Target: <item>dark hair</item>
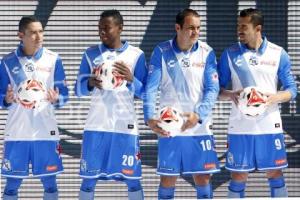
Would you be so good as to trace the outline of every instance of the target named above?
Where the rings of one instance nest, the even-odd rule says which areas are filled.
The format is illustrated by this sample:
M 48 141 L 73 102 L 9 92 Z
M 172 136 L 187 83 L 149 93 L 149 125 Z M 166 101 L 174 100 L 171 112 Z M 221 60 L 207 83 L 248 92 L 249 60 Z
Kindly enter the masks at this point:
M 185 17 L 190 16 L 200 17 L 200 16 L 195 10 L 188 8 L 185 9 L 180 11 L 176 16 L 176 24 L 179 24 L 181 28 L 183 26 Z
M 254 27 L 258 25 L 259 25 L 263 26 L 264 22 L 264 18 L 261 12 L 257 9 L 251 8 L 247 8 L 249 9 L 245 9 L 241 11 L 239 16 L 242 17 L 249 17 L 251 18 L 251 22 L 254 26 Z
M 29 24 L 35 22 L 39 22 L 41 21 L 34 16 L 23 16 L 19 22 L 19 30 L 17 31 L 21 32 L 25 32 L 26 29 Z
M 116 23 L 120 25 L 123 25 L 123 18 L 119 11 L 115 9 L 111 9 L 113 10 L 109 10 L 103 11 L 101 15 L 100 16 L 100 21 L 103 18 L 109 17 L 113 17 Z

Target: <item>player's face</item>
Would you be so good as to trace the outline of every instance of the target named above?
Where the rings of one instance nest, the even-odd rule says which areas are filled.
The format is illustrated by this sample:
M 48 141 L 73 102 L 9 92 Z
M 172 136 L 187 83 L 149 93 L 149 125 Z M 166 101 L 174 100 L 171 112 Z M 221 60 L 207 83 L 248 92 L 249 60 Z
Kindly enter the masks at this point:
M 101 19 L 100 19 L 98 27 L 99 29 L 99 35 L 101 40 L 105 45 L 109 47 L 113 47 L 113 45 L 115 42 L 120 40 L 120 35 L 122 31 L 122 25 L 118 24 L 113 17 L 106 17 Z
M 33 22 L 29 24 L 28 24 L 24 32 L 19 32 L 18 35 L 22 41 L 24 46 L 24 50 L 28 52 L 35 52 L 40 48 L 42 47 L 44 34 L 42 24 L 39 22 Z
M 184 42 L 185 44 L 190 46 L 194 44 L 198 40 L 200 31 L 200 18 L 195 16 L 190 15 L 185 17 L 183 26 L 181 28 L 179 24 L 178 25 L 177 23 L 175 27 L 177 32 L 177 36 L 179 40 Z
M 251 18 L 249 17 L 239 17 L 238 20 L 238 24 L 237 31 L 240 43 L 248 44 L 252 42 L 257 40 L 257 37 L 260 37 L 260 35 L 258 35 L 258 32 L 260 32 L 260 25 L 256 26 L 254 26 L 251 22 Z

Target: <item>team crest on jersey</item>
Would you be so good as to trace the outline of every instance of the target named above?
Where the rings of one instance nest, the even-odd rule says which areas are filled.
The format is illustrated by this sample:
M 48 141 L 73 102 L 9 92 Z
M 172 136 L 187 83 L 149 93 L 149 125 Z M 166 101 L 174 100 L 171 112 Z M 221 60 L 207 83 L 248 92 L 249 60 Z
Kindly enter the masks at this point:
M 258 60 L 256 56 L 251 56 L 249 60 L 249 64 L 252 66 L 254 66 L 258 65 Z
M 34 70 L 34 64 L 31 62 L 27 62 L 26 64 L 25 62 L 24 69 L 26 72 L 33 72 Z
M 80 170 L 83 171 L 87 171 L 87 164 L 85 160 L 83 159 L 81 159 L 80 164 Z
M 228 152 L 227 155 L 227 160 L 228 164 L 233 165 L 234 164 L 234 160 L 233 155 L 231 152 Z
M 181 66 L 186 68 L 189 67 L 190 67 L 190 61 L 188 57 L 184 57 L 181 61 Z
M 4 159 L 2 163 L 2 170 L 7 171 L 11 171 L 11 164 L 9 160 L 8 159 Z

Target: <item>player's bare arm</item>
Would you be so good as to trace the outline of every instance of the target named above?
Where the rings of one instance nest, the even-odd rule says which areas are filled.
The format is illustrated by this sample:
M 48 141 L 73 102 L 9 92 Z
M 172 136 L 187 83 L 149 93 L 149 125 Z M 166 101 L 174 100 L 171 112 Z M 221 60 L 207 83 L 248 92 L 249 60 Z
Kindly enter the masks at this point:
M 13 89 L 11 85 L 9 84 L 7 88 L 7 90 L 5 98 L 5 102 L 8 104 L 13 103 L 15 100 Z
M 268 97 L 266 101 L 267 106 L 280 103 L 287 102 L 291 100 L 292 96 L 291 92 L 287 90 L 283 91 L 279 91 L 275 94 L 266 94 Z

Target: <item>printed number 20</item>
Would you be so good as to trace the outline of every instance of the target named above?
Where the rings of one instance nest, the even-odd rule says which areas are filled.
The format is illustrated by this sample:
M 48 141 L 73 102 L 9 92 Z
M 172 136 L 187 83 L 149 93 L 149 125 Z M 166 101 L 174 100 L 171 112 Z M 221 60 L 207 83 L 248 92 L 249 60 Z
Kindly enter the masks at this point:
M 122 165 L 125 166 L 133 166 L 134 162 L 134 157 L 131 155 L 123 155 L 122 158 L 123 160 Z

